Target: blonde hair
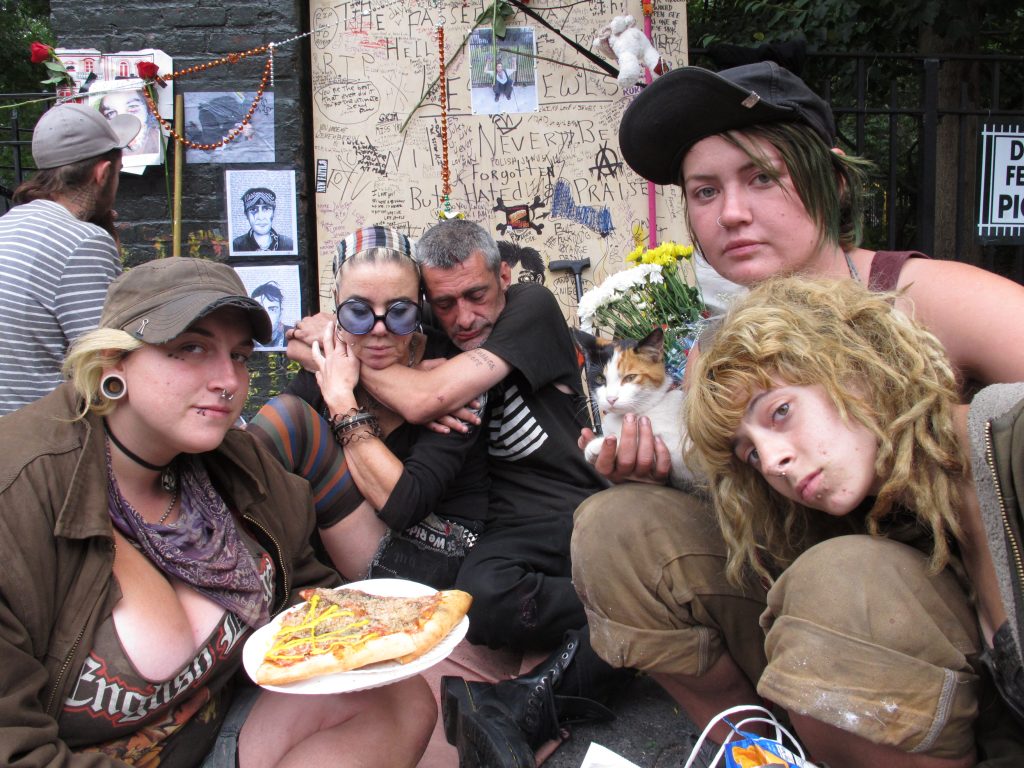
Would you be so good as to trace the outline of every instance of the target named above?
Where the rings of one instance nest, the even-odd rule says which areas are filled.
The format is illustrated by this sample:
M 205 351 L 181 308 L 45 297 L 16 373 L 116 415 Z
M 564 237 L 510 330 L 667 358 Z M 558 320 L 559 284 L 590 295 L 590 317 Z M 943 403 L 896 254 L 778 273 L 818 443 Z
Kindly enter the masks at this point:
M 790 386 L 822 386 L 844 420 L 864 425 L 879 441 L 874 471 L 883 483 L 866 520 L 869 533 L 879 535 L 879 521 L 900 508 L 909 509 L 934 537 L 930 566 L 937 571 L 949 561 L 948 535 L 959 538 L 960 482 L 967 476 L 967 458 L 954 429 L 953 414 L 958 392 L 954 371 L 938 338 L 891 306 L 895 295 L 871 292 L 852 279 L 832 280 L 789 277 L 768 280 L 732 306 L 719 329 L 694 362 L 687 404 L 687 426 L 691 443 L 688 454 L 704 470 L 728 549 L 727 576 L 738 583 L 747 564 L 764 578 L 770 578 L 762 553 L 782 568 L 799 554 L 800 541 L 817 512 L 787 499 L 771 489 L 761 474 L 734 454 L 734 438 L 752 395 L 757 391 L 778 387 L 780 380 Z
M 82 419 L 90 412 L 100 416 L 110 413 L 116 406 L 116 402 L 104 396 L 100 388 L 103 370 L 115 364 L 130 353 L 142 347 L 143 343 L 121 329 L 99 328 L 84 334 L 74 341 L 67 354 L 62 368 L 64 376 L 71 381 L 80 398 L 81 406 L 75 419 Z

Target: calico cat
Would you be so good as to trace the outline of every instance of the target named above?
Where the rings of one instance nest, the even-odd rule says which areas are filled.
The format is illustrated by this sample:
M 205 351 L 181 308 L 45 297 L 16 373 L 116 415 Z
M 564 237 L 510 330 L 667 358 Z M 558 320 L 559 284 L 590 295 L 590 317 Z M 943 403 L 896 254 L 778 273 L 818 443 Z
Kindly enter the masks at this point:
M 637 341 L 630 339 L 610 341 L 599 339 L 578 329 L 572 331 L 584 355 L 590 393 L 600 409 L 602 430 L 584 449 L 585 456 L 591 463 L 595 462 L 604 437 L 610 434 L 619 435 L 625 413 L 650 417 L 655 434 L 661 437 L 670 452 L 672 460 L 670 482 L 674 487 L 687 488 L 693 484 L 693 478 L 683 461 L 683 390 L 676 386 L 665 370 L 664 351 L 664 335 L 662 329 L 656 328 L 644 340 Z

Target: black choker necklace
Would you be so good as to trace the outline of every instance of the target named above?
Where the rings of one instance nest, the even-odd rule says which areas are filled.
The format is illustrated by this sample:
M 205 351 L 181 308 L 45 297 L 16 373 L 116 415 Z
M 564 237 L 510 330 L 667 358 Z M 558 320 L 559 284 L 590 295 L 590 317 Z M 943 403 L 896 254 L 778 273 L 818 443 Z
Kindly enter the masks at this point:
M 153 464 L 143 459 L 123 445 L 113 433 L 106 419 L 102 419 L 106 434 L 119 450 L 131 460 L 147 469 L 161 473 L 161 486 L 166 491 L 172 493 L 178 488 L 177 473 L 173 471 L 173 461 L 163 466 Z

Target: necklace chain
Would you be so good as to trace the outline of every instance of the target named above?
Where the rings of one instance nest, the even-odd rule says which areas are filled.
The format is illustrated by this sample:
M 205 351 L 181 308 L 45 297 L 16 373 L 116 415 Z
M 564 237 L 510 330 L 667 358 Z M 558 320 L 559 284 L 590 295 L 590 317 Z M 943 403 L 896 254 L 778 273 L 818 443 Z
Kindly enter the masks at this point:
M 859 283 L 863 283 L 849 252 L 844 250 L 844 255 L 851 279 L 852 278 Z
M 176 486 L 172 493 L 172 497 L 166 509 L 158 520 L 158 524 L 163 524 L 171 513 L 178 499 L 178 489 Z

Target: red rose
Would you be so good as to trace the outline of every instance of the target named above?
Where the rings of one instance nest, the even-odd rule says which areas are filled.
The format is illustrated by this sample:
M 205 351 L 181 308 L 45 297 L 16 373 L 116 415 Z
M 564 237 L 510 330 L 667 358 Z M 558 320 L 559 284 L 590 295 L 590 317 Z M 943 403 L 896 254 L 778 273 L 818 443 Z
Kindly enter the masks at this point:
M 151 62 L 144 61 L 138 62 L 136 66 L 139 76 L 144 79 L 149 79 L 156 78 L 158 75 L 159 69 L 157 65 Z
M 52 49 L 51 47 L 39 42 L 32 42 L 30 45 L 30 58 L 32 63 L 36 64 L 45 62 L 52 56 Z

